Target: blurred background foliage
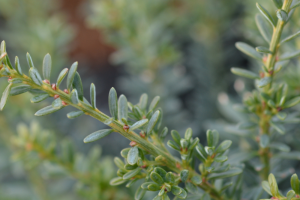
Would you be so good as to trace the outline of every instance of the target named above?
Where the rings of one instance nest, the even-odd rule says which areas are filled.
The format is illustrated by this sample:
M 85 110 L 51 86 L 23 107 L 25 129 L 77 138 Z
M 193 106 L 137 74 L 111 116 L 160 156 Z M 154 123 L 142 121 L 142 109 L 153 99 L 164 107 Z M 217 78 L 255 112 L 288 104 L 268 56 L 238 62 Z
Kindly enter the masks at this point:
M 238 147 L 245 148 L 252 146 L 246 138 L 237 137 L 232 134 L 235 124 L 243 119 L 242 115 L 234 111 L 233 105 L 241 102 L 252 88 L 252 83 L 242 79 L 237 79 L 230 72 L 230 68 L 234 66 L 255 69 L 259 69 L 257 65 L 237 51 L 234 44 L 237 40 L 252 41 L 258 44 L 262 42 L 253 17 L 257 12 L 253 0 L 202 1 L 188 0 L 157 0 L 149 1 L 127 0 L 9 0 L 0 0 L 0 40 L 6 40 L 8 54 L 19 56 L 22 65 L 26 65 L 25 54 L 30 53 L 37 68 L 41 68 L 43 56 L 50 52 L 53 62 L 53 72 L 57 73 L 75 61 L 79 60 L 79 67 L 85 89 L 89 87 L 90 82 L 94 82 L 97 87 L 99 109 L 108 114 L 107 95 L 109 88 L 113 86 L 126 95 L 131 102 L 137 102 L 141 93 L 148 93 L 151 98 L 157 95 L 161 96 L 161 106 L 163 110 L 164 125 L 183 133 L 187 127 L 191 127 L 198 138 L 203 138 L 205 128 L 217 128 L 221 134 L 222 139 L 230 137 L 238 145 L 231 151 L 236 154 Z M 36 110 L 44 105 L 35 105 L 29 104 L 30 94 L 13 97 L 0 116 L 0 198 L 9 200 L 54 199 L 62 200 L 73 199 L 132 199 L 134 189 L 117 188 L 109 186 L 108 182 L 115 174 L 116 169 L 112 162 L 112 157 L 118 155 L 121 149 L 128 146 L 129 141 L 119 136 L 111 135 L 98 142 L 104 155 L 100 158 L 100 151 L 94 144 L 83 144 L 82 140 L 87 134 L 103 127 L 96 120 L 86 117 L 70 120 L 59 113 L 37 119 L 33 115 Z M 293 94 L 299 94 L 299 80 L 300 66 L 297 60 L 293 60 L 283 75 Z M 93 166 L 94 180 L 88 184 L 83 179 L 66 172 L 66 166 L 75 166 L 78 161 L 87 165 L 78 167 L 73 172 L 83 175 L 90 162 L 98 163 Z M 33 137 L 39 137 L 58 152 L 55 156 L 41 156 L 41 152 L 50 150 L 29 148 Z M 259 187 L 258 180 L 252 180 L 244 183 L 249 189 L 243 199 L 251 199 Z M 295 134 L 288 134 L 282 139 L 296 150 L 299 139 Z M 294 170 L 290 167 L 284 170 L 280 169 L 284 174 L 281 184 L 286 184 L 286 178 Z M 288 48 L 300 48 L 300 38 L 294 42 L 290 42 Z M 257 1 L 270 9 L 276 9 L 266 0 Z M 295 16 L 292 22 L 294 29 L 300 26 L 300 22 Z M 65 153 L 70 153 L 74 163 L 64 160 Z M 297 133 L 298 125 L 291 125 L 288 130 Z M 245 171 L 244 180 L 251 176 L 251 170 Z M 285 166 L 298 166 L 298 162 L 293 161 Z M 5 84 L 0 79 L 2 91 Z M 68 145 L 75 147 L 70 150 Z M 299 10 L 295 15 L 300 16 Z M 65 114 L 70 110 L 66 109 Z

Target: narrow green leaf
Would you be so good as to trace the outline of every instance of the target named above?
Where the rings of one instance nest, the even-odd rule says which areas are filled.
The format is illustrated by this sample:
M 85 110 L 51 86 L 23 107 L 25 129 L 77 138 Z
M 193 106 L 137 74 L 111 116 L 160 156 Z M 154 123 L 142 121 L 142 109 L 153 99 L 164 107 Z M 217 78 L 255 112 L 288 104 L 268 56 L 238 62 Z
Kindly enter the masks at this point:
M 10 69 L 14 69 L 13 68 L 8 55 L 6 55 L 5 59 L 5 63 Z
M 55 112 L 61 109 L 56 109 L 51 106 L 53 105 L 51 105 L 46 107 L 42 109 L 41 109 L 34 114 L 37 116 L 42 116 L 50 114 Z
M 285 108 L 289 108 L 294 106 L 298 104 L 299 102 L 300 104 L 300 97 L 296 97 L 286 102 L 283 107 Z
M 157 122 L 159 118 L 160 112 L 158 109 L 152 116 L 148 124 L 146 132 L 148 136 L 150 133 L 151 133 Z
M 297 57 L 300 55 L 300 50 L 299 50 L 292 52 L 288 52 L 283 54 L 279 57 L 279 61 L 288 60 L 292 58 Z
M 295 195 L 295 191 L 291 190 L 287 193 L 287 200 L 292 200 L 292 199 Z
M 268 181 L 270 186 L 270 190 L 273 197 L 278 197 L 279 195 L 278 186 L 274 175 L 271 173 L 270 175 L 269 173 Z
M 85 142 L 83 143 L 88 143 L 93 142 L 97 140 L 101 139 L 107 136 L 113 132 L 115 132 L 111 129 L 102 129 L 104 130 L 99 130 L 90 134 L 91 135 L 86 136 L 83 141 Z
M 56 87 L 59 88 L 59 87 L 61 83 L 64 79 L 66 76 L 68 72 L 68 68 L 64 68 L 60 73 L 57 79 Z M 47 80 L 49 80 L 48 78 Z
M 112 116 L 115 120 L 118 120 L 118 106 L 117 93 L 115 89 L 113 88 L 112 87 L 109 93 L 109 100 L 108 98 L 109 105 L 109 109 Z
M 178 144 L 171 140 L 170 139 L 167 143 L 167 144 L 169 147 L 174 149 L 175 150 L 180 151 L 180 146 Z
M 73 89 L 71 93 L 71 100 L 73 104 L 78 104 L 79 103 L 78 94 L 76 89 Z
M 217 179 L 221 179 L 230 177 L 235 176 L 243 172 L 242 171 L 242 170 L 238 168 L 233 168 L 235 169 L 231 169 L 225 172 L 221 173 L 212 174 L 208 175 L 208 179 L 210 180 Z
M 34 83 L 40 86 L 43 84 L 42 79 L 39 73 L 36 68 L 30 68 L 29 73 L 30 77 L 33 81 Z
M 272 37 L 272 33 L 273 33 L 272 27 L 268 26 L 270 25 L 266 23 L 264 18 L 261 15 L 257 14 L 256 17 L 256 24 L 261 34 L 265 40 L 269 43 L 270 43 Z
M 207 135 L 207 142 L 209 147 L 213 147 L 217 145 L 219 141 L 219 133 L 217 131 L 213 130 L 207 130 L 206 137 Z
M 26 92 L 30 90 L 31 88 L 31 86 L 27 85 L 21 85 L 19 86 L 18 86 L 11 88 L 10 95 L 12 96 L 21 94 Z
M 140 108 L 144 111 L 145 111 L 147 106 L 148 100 L 148 95 L 146 94 L 142 94 L 140 98 L 139 105 Z
M 48 54 L 50 53 L 46 54 L 43 60 L 43 75 L 44 79 L 45 79 L 50 81 L 51 71 L 52 64 L 52 60 L 50 54 Z
M 282 6 L 283 5 L 282 0 L 273 0 L 273 2 L 278 9 L 280 9 Z
M 144 188 L 139 187 L 136 192 L 135 195 L 135 200 L 142 200 L 143 196 L 144 197 L 146 190 L 142 189 Z
M 283 143 L 277 142 L 272 142 L 269 146 L 269 148 L 273 149 L 277 149 L 284 152 L 288 152 L 290 151 L 290 147 L 287 145 Z
M 149 109 L 149 111 L 154 110 L 157 106 L 160 100 L 160 97 L 158 96 L 156 96 L 152 101 L 150 104 Z
M 52 107 L 55 109 L 59 109 L 63 107 L 62 102 L 60 98 L 55 99 L 52 103 Z
M 247 55 L 253 58 L 261 61 L 262 59 L 262 55 L 257 52 L 253 47 L 245 43 L 241 42 L 237 42 L 236 44 L 236 48 L 237 48 L 242 52 Z
M 0 105 L 0 110 L 2 111 L 4 107 L 6 104 L 7 100 L 9 96 L 12 85 L 12 83 L 10 83 L 6 88 L 3 93 L 1 98 Z
M 110 185 L 115 186 L 120 185 L 126 182 L 128 180 L 124 180 L 120 177 L 115 177 L 117 178 L 113 178 L 110 182 Z
M 280 43 L 281 46 L 282 44 L 291 40 L 299 36 L 300 35 L 300 31 L 297 32 L 283 39 Z M 299 4 L 300 6 L 300 1 Z
M 237 68 L 231 68 L 231 72 L 236 75 L 252 79 L 256 79 L 260 78 L 258 75 L 248 70 Z
M 5 61 L 5 59 L 7 55 L 6 51 L 5 53 L 2 53 L 0 57 L 0 62 L 6 62 Z M 6 63 L 4 63 L 4 64 L 5 64 Z
M 199 138 L 196 137 L 193 141 L 189 146 L 188 150 L 191 151 L 197 146 L 199 142 Z
M 133 165 L 137 163 L 139 156 L 139 152 L 137 147 L 136 146 L 132 148 L 131 148 L 128 153 L 127 158 L 127 160 L 128 164 Z
M 272 17 L 267 10 L 258 3 L 256 3 L 256 5 L 258 9 L 261 13 L 270 23 L 274 28 L 276 25 Z
M 156 191 L 160 190 L 160 186 L 159 185 L 155 183 L 152 183 L 148 185 L 147 190 L 152 191 Z
M 182 191 L 183 189 L 175 185 L 173 185 L 171 189 L 171 192 L 176 196 L 177 196 L 182 193 Z
M 290 10 L 296 9 L 295 8 L 300 6 L 300 2 L 299 2 L 295 3 L 295 4 L 291 6 Z
M 179 131 L 173 130 L 171 131 L 171 135 L 174 141 L 175 141 L 179 146 L 181 138 L 179 133 L 177 132 Z
M 279 153 L 274 155 L 274 158 L 288 159 L 295 160 L 300 160 L 300 152 L 298 151 L 294 151 L 290 152 L 281 152 Z
M 185 138 L 187 141 L 191 141 L 189 140 L 193 137 L 192 136 L 193 133 L 191 128 L 188 128 L 185 133 Z
M 232 143 L 232 141 L 228 140 L 226 140 L 222 142 L 217 148 L 215 152 L 218 153 L 222 153 L 228 149 L 228 147 L 229 149 Z
M 73 119 L 78 117 L 82 115 L 83 114 L 85 113 L 82 111 L 74 111 L 69 113 L 68 112 L 67 116 L 69 119 Z
M 180 173 L 180 177 L 182 182 L 186 182 L 188 178 L 189 174 L 189 171 L 187 170 L 182 170 Z
M 29 53 L 27 51 L 26 57 L 29 68 L 34 68 L 34 65 L 31 57 Z
M 163 179 L 159 174 L 155 172 L 151 172 L 150 177 L 154 182 L 160 185 L 164 183 L 164 180 Z
M 114 158 L 114 162 L 119 169 L 124 169 L 125 164 L 124 163 L 120 158 L 116 157 Z
M 91 104 L 94 109 L 96 108 L 96 89 L 94 84 L 92 83 L 90 87 L 90 96 Z
M 4 40 L 1 42 L 1 54 L 5 53 L 6 51 L 6 44 Z
M 198 185 L 202 183 L 202 180 L 200 176 L 193 176 L 191 179 L 192 183 L 196 185 Z
M 73 88 L 77 90 L 78 96 L 78 97 L 82 102 L 84 97 L 83 94 L 83 89 L 82 82 L 80 76 L 78 72 L 76 72 L 75 75 L 72 85 Z
M 228 157 L 226 156 L 218 156 L 214 158 L 214 161 L 217 162 L 221 162 L 222 163 L 228 160 Z
M 270 123 L 271 127 L 272 127 L 278 132 L 281 134 L 285 134 L 285 128 L 282 124 L 277 122 L 278 123 L 275 123 L 271 121 Z
M 160 137 L 162 140 L 165 139 L 166 135 L 167 137 L 168 132 L 168 128 L 166 126 L 162 131 L 160 135 Z
M 182 191 L 177 197 L 181 199 L 186 199 L 187 195 L 187 193 L 183 188 Z
M 270 186 L 268 182 L 266 181 L 262 181 L 262 186 L 265 191 L 270 195 L 272 196 L 272 194 L 270 190 Z
M 48 98 L 50 96 L 47 94 L 42 94 L 32 97 L 30 101 L 33 103 L 38 103 Z
M 148 119 L 142 119 L 142 120 L 135 122 L 131 127 L 130 125 L 129 131 L 132 131 L 141 127 L 145 125 L 148 121 Z
M 205 162 L 207 158 L 207 154 L 203 146 L 199 143 L 195 148 L 197 153 L 198 153 L 199 158 L 204 162 L 204 160 Z
M 296 194 L 300 194 L 300 190 L 299 185 L 300 187 L 299 180 L 297 174 L 293 174 L 293 176 L 291 178 L 291 186 L 293 190 L 294 190 Z
M 225 183 L 227 184 L 223 185 L 220 191 L 223 192 L 224 191 L 233 185 L 233 183 L 232 182 L 228 182 L 230 183 Z
M 264 134 L 260 136 L 260 145 L 262 148 L 266 148 L 269 144 L 270 140 L 269 136 L 265 134 Z
M 257 85 L 259 85 L 257 86 L 261 88 L 267 86 L 270 82 L 271 84 L 271 78 L 269 77 L 265 77 L 261 79 L 260 79 Z
M 17 72 L 19 75 L 23 75 L 22 72 L 22 71 L 19 61 L 19 59 L 16 55 L 15 60 L 15 68 Z
M 132 178 L 138 174 L 140 173 L 141 169 L 142 168 L 137 168 L 133 170 L 126 173 L 123 177 L 124 180 L 127 180 Z
M 168 183 L 173 184 L 175 184 L 176 180 L 175 175 L 174 176 L 173 172 L 168 172 L 165 177 L 165 179 Z
M 19 78 L 15 78 L 7 81 L 10 83 L 17 84 L 24 82 L 23 81 L 23 79 Z
M 77 69 L 78 65 L 78 62 L 74 62 L 71 67 L 69 71 L 69 73 L 67 79 L 67 87 L 70 92 L 70 89 L 72 85 Z
M 127 98 L 123 95 L 122 94 L 119 98 L 118 103 L 118 118 L 120 122 L 122 122 L 122 118 L 123 118 L 127 120 L 128 115 L 128 111 Z
M 278 19 L 284 22 L 286 22 L 288 19 L 288 15 L 284 10 L 280 9 L 276 12 L 276 14 Z
M 260 47 L 256 47 L 256 51 L 260 53 L 272 54 L 274 53 L 267 48 L 268 47 L 258 46 Z

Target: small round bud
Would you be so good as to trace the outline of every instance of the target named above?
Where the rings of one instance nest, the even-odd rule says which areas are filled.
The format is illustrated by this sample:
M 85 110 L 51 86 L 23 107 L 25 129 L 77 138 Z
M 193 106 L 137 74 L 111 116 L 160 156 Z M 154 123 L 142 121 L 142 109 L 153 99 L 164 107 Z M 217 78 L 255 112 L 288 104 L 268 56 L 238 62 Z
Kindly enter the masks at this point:
M 141 168 L 145 169 L 147 166 L 148 165 L 142 165 Z
M 146 119 L 146 116 L 142 116 L 143 119 Z
M 182 166 L 178 163 L 176 163 L 176 166 L 179 170 L 181 167 Z
M 11 81 L 12 79 L 12 77 L 10 77 L 9 76 L 8 81 Z
M 50 81 L 46 79 L 44 80 L 43 81 L 43 82 L 50 85 Z
M 140 137 L 145 138 L 145 136 L 146 136 L 144 132 L 141 132 L 139 133 Z
M 56 94 L 55 96 L 54 94 L 54 99 L 60 98 L 58 97 L 60 96 Z
M 51 86 L 53 90 L 56 90 L 57 89 L 56 84 L 52 84 Z
M 64 92 L 67 94 L 69 94 L 69 91 L 66 89 L 64 89 Z
M 273 75 L 274 71 L 275 70 L 270 70 L 269 73 L 271 75 Z
M 128 131 L 129 127 L 128 125 L 124 125 L 123 128 L 125 131 Z
M 138 144 L 134 141 L 131 141 L 129 145 L 132 147 L 136 146 Z
M 260 72 L 260 74 L 259 72 L 260 78 L 264 78 L 265 75 L 264 72 Z
M 63 101 L 62 101 L 62 105 L 65 106 L 69 105 L 65 102 Z

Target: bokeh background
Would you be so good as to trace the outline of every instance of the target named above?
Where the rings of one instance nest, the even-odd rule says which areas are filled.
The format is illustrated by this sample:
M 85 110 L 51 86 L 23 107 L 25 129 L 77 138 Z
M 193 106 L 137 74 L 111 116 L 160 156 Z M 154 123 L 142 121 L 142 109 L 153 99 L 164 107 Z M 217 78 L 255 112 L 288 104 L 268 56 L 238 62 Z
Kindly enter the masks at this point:
M 195 136 L 203 139 L 206 128 L 214 128 L 220 130 L 222 139 L 230 137 L 237 147 L 247 148 L 247 141 L 226 132 L 224 127 L 239 122 L 242 116 L 232 109 L 232 104 L 242 101 L 243 96 L 247 95 L 246 91 L 252 89 L 252 83 L 244 79 L 239 79 L 230 73 L 230 67 L 238 67 L 257 69 L 254 63 L 239 52 L 234 45 L 237 41 L 245 41 L 255 45 L 263 43 L 253 17 L 258 13 L 254 0 L 88 0 L 0 0 L 0 39 L 6 41 L 8 53 L 12 61 L 18 55 L 22 66 L 26 68 L 26 52 L 30 53 L 37 68 L 41 71 L 43 56 L 50 52 L 53 62 L 53 78 L 64 68 L 70 67 L 73 62 L 79 61 L 79 71 L 83 80 L 85 95 L 89 96 L 89 86 L 91 82 L 95 83 L 97 91 L 97 104 L 99 110 L 108 113 L 108 92 L 111 87 L 115 87 L 119 94 L 125 94 L 131 103 L 137 103 L 141 94 L 148 93 L 149 97 L 161 96 L 161 102 L 164 118 L 163 122 L 170 130 L 175 129 L 182 133 L 188 127 L 193 128 Z M 129 141 L 114 133 L 99 141 L 89 144 L 83 144 L 83 137 L 106 126 L 91 118 L 84 116 L 71 120 L 66 117 L 71 107 L 44 117 L 35 117 L 34 113 L 43 106 L 48 105 L 50 101 L 34 104 L 30 103 L 30 93 L 11 97 L 6 108 L 0 114 L 0 200 L 41 200 L 54 199 L 58 200 L 81 199 L 101 200 L 120 199 L 133 199 L 135 188 L 117 187 L 108 186 L 109 180 L 116 175 L 116 169 L 113 163 L 113 156 L 119 156 L 120 150 L 128 146 Z M 79 157 L 85 157 L 98 146 L 101 151 L 101 156 L 97 163 L 98 182 L 89 185 L 74 176 L 57 163 L 50 161 L 46 157 L 19 154 L 24 150 L 15 145 L 13 136 L 25 131 L 45 135 L 49 134 L 54 137 L 55 145 L 59 146 L 64 142 L 71 143 Z M 300 84 L 297 73 L 286 73 L 285 78 L 294 81 L 290 83 L 298 93 Z M 270 9 L 275 10 L 270 0 L 256 0 Z M 4 90 L 7 80 L 0 80 L 0 90 Z M 293 20 L 294 27 L 299 27 L 299 20 Z M 300 46 L 300 40 L 297 40 L 291 47 Z M 286 176 L 294 170 L 285 168 Z M 81 166 L 82 173 L 87 173 L 87 168 Z M 292 144 L 294 139 L 286 138 Z M 292 66 L 297 70 L 297 62 Z M 151 199 L 151 193 L 145 197 Z M 298 166 L 295 161 L 292 166 Z M 297 130 L 297 126 L 290 129 Z

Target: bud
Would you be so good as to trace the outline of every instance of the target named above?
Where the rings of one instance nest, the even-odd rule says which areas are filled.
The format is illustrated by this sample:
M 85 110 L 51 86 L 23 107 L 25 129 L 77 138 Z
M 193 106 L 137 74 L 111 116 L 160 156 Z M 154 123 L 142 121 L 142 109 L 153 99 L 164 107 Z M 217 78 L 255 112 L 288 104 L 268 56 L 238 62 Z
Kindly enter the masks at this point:
M 64 89 L 64 92 L 67 94 L 69 94 L 69 91 L 66 89 Z
M 123 128 L 125 131 L 128 131 L 129 127 L 128 125 L 124 125 Z
M 50 85 L 50 81 L 46 79 L 44 80 L 43 81 L 43 82 Z
M 137 145 L 138 144 L 134 141 L 131 141 L 129 145 L 133 147 Z
M 63 101 L 62 101 L 62 105 L 65 106 L 69 105 L 65 102 Z
M 56 90 L 57 89 L 56 84 L 52 84 L 51 86 L 53 90 Z
M 54 99 L 60 98 L 58 97 L 60 96 L 56 94 L 55 96 L 54 94 Z

